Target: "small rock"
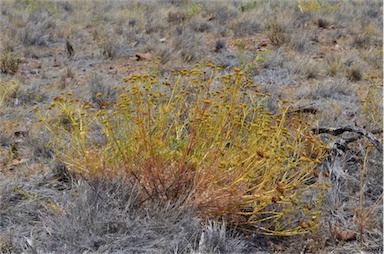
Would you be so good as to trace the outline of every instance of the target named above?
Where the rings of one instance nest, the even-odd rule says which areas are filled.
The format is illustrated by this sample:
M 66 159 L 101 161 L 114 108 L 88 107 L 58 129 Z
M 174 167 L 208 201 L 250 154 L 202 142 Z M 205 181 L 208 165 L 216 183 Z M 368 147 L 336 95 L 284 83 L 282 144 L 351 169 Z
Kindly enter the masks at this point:
M 168 21 L 169 23 L 178 24 L 184 22 L 186 20 L 187 14 L 184 12 L 174 12 L 170 11 L 168 14 Z

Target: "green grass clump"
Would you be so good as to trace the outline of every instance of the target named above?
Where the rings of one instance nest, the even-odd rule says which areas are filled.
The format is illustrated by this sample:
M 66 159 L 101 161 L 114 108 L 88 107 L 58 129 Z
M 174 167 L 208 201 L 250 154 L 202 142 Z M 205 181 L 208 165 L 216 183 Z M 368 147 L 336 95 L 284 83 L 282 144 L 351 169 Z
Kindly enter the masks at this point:
M 238 225 L 245 230 L 260 233 L 278 235 L 296 235 L 315 231 L 320 214 L 318 208 L 321 201 L 325 180 L 315 170 L 327 151 L 326 147 L 309 132 L 309 124 L 289 112 L 291 106 L 286 102 L 278 102 L 278 114 L 269 113 L 263 106 L 268 96 L 260 92 L 257 86 L 247 79 L 242 71 L 236 67 L 230 74 L 220 74 L 221 68 L 208 64 L 205 68 L 196 63 L 195 69 L 174 71 L 163 80 L 155 70 L 152 74 L 136 74 L 124 79 L 125 84 L 115 88 L 117 92 L 117 101 L 107 102 L 98 109 L 93 108 L 88 102 L 76 99 L 71 95 L 58 96 L 46 109 L 35 109 L 36 113 L 55 138 L 48 145 L 54 147 L 58 158 L 65 162 L 71 171 L 87 179 L 102 177 L 113 178 L 127 176 L 139 186 L 144 200 L 165 203 L 187 197 L 184 205 L 194 205 L 200 212 L 201 217 L 213 219 L 224 218 L 230 223 Z M 97 142 L 94 134 L 97 129 L 101 132 L 103 142 Z

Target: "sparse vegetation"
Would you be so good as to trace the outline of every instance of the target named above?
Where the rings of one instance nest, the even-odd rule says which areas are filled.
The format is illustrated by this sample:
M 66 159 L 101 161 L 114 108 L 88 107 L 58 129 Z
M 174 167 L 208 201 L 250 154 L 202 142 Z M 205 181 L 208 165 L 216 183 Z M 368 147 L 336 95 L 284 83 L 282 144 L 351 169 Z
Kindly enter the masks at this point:
M 0 194 L 0 253 L 98 252 L 103 253 L 322 253 L 382 253 L 383 246 L 382 116 L 383 112 L 382 59 L 383 2 L 313 0 L 279 1 L 250 0 L 229 2 L 192 0 L 88 2 L 5 0 L 0 3 Z

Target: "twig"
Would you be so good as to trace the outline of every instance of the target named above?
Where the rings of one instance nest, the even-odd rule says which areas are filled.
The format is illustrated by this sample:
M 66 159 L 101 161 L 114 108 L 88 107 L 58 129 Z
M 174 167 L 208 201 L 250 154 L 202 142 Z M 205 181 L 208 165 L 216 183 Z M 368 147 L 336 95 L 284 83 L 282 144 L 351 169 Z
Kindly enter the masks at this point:
M 336 136 L 340 135 L 345 132 L 354 132 L 359 134 L 369 139 L 370 141 L 377 150 L 381 153 L 383 153 L 383 146 L 381 142 L 375 137 L 373 133 L 380 133 L 383 131 L 381 130 L 375 130 L 374 132 L 370 132 L 358 127 L 354 126 L 342 126 L 344 127 L 336 128 L 328 128 L 324 127 L 316 128 L 311 128 L 311 132 L 312 131 L 317 134 L 330 134 L 334 136 Z M 355 138 L 344 139 L 345 142 L 348 143 L 352 142 L 358 139 L 359 138 L 353 137 Z

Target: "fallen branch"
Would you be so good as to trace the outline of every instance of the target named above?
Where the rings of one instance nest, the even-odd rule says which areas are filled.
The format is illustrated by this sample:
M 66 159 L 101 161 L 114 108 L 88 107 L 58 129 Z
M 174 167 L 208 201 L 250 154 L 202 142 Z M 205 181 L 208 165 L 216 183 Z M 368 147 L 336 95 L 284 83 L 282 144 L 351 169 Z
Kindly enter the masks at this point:
M 358 127 L 354 126 L 343 126 L 345 127 L 335 128 L 327 128 L 323 127 L 317 128 L 312 128 L 311 131 L 312 131 L 316 134 L 329 134 L 335 136 L 341 135 L 345 132 L 352 132 L 357 133 L 369 139 L 370 141 L 377 150 L 381 153 L 383 153 L 383 146 L 382 144 L 374 135 L 373 132 L 370 132 Z M 350 138 L 349 139 L 345 139 L 343 140 L 347 143 L 353 142 L 359 138 Z M 381 130 L 376 130 L 374 133 L 380 133 L 383 131 Z

